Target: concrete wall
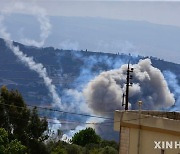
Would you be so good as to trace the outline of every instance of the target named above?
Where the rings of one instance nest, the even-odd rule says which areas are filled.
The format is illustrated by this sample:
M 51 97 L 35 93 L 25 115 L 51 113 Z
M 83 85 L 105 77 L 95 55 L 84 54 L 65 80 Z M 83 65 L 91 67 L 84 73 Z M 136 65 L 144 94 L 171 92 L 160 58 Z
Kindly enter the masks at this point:
M 139 129 L 134 128 L 130 128 L 129 143 L 129 153 L 127 154 L 138 154 L 138 139 L 140 139 L 140 141 L 139 154 L 161 154 L 161 149 L 154 149 L 155 145 L 154 141 L 179 141 L 180 143 L 180 136 L 177 136 L 163 133 L 147 130 L 140 130 L 140 138 L 138 138 L 139 133 Z M 173 146 L 173 149 L 167 148 L 169 149 L 164 148 L 165 152 L 165 154 L 180 154 L 180 147 L 177 148 L 179 149 L 175 149 Z M 161 146 L 162 148 L 162 144 L 160 144 Z M 122 152 L 121 154 L 123 154 Z
M 130 134 L 130 129 L 126 127 L 121 127 L 121 132 L 120 145 L 121 149 L 120 147 L 120 153 L 124 154 L 128 154 L 129 152 L 129 150 L 130 146 L 129 148 Z
M 168 142 L 173 141 L 173 148 L 167 148 L 169 149 L 164 148 L 164 154 L 180 154 L 180 146 L 178 146 L 176 150 L 175 147 L 175 142 L 176 140 L 179 144 L 180 142 L 180 121 L 178 120 L 174 120 L 160 117 L 156 117 L 149 115 L 141 115 L 140 118 L 138 113 L 126 112 L 117 112 L 115 113 L 114 122 L 114 128 L 117 132 L 121 129 L 120 150 L 120 154 L 161 154 L 161 149 L 154 149 L 155 145 L 154 141 L 168 141 Z M 161 143 L 160 145 L 162 149 L 162 142 Z M 139 146 L 139 150 L 138 152 L 138 148 Z

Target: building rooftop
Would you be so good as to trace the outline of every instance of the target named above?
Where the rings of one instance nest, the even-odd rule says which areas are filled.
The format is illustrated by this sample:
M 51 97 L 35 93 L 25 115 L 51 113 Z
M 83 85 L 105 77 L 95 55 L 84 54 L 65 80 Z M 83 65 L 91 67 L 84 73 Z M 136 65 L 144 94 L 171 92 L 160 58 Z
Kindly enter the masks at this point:
M 135 127 L 139 128 L 141 125 L 141 128 L 148 128 L 152 130 L 155 129 L 161 130 L 165 130 L 171 133 L 180 135 L 180 112 L 173 112 L 155 111 L 146 111 L 142 110 L 140 115 L 138 110 L 131 110 L 127 111 L 117 110 L 114 115 L 114 128 L 117 132 L 118 131 L 120 130 L 120 126 L 131 127 Z
M 166 118 L 176 120 L 180 120 L 180 112 L 171 112 L 157 111 L 147 111 L 143 110 L 142 109 L 141 114 L 146 115 L 148 115 L 158 117 Z M 140 111 L 134 110 L 129 110 L 131 111 L 126 111 L 129 112 L 133 113 L 137 113 Z

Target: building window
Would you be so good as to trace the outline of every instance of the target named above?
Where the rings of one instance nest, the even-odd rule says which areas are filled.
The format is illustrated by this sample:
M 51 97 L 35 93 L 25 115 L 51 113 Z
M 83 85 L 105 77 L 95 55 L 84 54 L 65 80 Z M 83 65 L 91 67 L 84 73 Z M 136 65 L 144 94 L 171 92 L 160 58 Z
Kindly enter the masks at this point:
M 165 150 L 163 149 L 161 149 L 161 154 L 165 154 Z

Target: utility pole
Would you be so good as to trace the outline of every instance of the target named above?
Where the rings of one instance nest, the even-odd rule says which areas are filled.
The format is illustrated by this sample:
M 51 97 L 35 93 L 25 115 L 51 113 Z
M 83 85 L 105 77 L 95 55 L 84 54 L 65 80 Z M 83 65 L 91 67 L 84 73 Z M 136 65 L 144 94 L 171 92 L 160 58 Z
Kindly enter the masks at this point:
M 141 134 L 141 114 L 142 106 L 143 102 L 142 101 L 138 101 L 139 109 L 139 125 L 138 138 L 138 147 L 137 151 L 138 149 L 137 154 L 140 154 L 140 148 Z
M 132 73 L 134 69 L 132 68 L 130 68 L 129 63 L 128 61 L 127 75 L 126 82 L 126 94 L 123 94 L 123 101 L 122 106 L 125 105 L 125 109 L 126 110 L 128 110 L 129 94 L 129 86 L 132 86 L 133 83 L 129 81 L 132 80 L 133 75 L 132 77 L 131 73 Z M 124 103 L 124 96 L 125 98 L 125 104 Z

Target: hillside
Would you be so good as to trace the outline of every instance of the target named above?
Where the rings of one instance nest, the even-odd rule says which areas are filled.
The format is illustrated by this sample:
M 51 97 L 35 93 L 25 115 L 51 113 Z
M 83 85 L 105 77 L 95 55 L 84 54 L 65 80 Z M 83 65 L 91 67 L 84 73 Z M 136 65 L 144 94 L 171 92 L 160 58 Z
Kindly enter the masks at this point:
M 87 83 L 91 79 L 90 74 L 92 77 L 100 72 L 109 70 L 114 68 L 118 68 L 124 63 L 128 63 L 129 56 L 125 54 L 114 54 L 84 51 L 65 50 L 55 49 L 53 47 L 39 48 L 27 46 L 17 43 L 14 44 L 19 45 L 21 50 L 29 56 L 33 56 L 35 61 L 43 64 L 46 68 L 49 75 L 52 79 L 54 84 L 62 90 L 63 88 L 73 87 L 73 83 L 81 74 L 81 72 L 86 66 L 87 72 L 85 73 L 86 77 L 81 83 Z M 43 84 L 42 78 L 39 78 L 37 73 L 30 70 L 20 62 L 6 46 L 3 40 L 4 39 L 0 39 L 0 52 L 1 56 L 0 69 L 0 85 L 6 85 L 10 88 L 19 89 L 23 95 L 26 101 L 33 104 L 46 103 L 50 101 L 50 99 L 47 95 L 47 90 Z M 152 57 L 150 57 L 153 65 L 158 68 L 162 71 L 170 71 L 174 73 L 178 76 L 178 80 L 180 81 L 179 74 L 180 76 L 180 65 L 175 63 L 169 62 Z M 130 58 L 132 63 L 137 63 L 141 59 L 147 58 L 140 56 Z
M 54 47 L 39 48 L 28 46 L 15 42 L 14 41 L 14 45 L 19 46 L 22 51 L 29 56 L 32 56 L 34 60 L 38 63 L 42 63 L 47 70 L 48 74 L 56 87 L 57 91 L 63 102 L 67 103 L 70 102 L 80 103 L 74 98 L 67 94 L 67 90 L 74 89 L 78 91 L 82 91 L 83 87 L 87 85 L 87 83 L 100 73 L 106 71 L 119 68 L 122 64 L 126 64 L 130 58 L 132 64 L 136 64 L 140 59 L 144 59 L 148 57 L 136 56 L 129 57 L 131 56 L 121 53 L 115 54 L 105 53 L 86 51 L 62 50 L 53 48 Z M 0 66 L 0 86 L 5 85 L 10 89 L 18 89 L 22 94 L 26 102 L 31 105 L 46 106 L 52 106 L 52 99 L 49 94 L 49 92 L 43 81 L 36 72 L 31 71 L 28 67 L 21 63 L 7 47 L 3 39 L 0 39 L 0 53 L 1 57 Z M 153 57 L 149 57 L 151 60 L 153 66 L 159 68 L 162 72 L 169 71 L 176 75 L 178 81 L 177 85 L 180 81 L 180 65 L 175 63 L 169 62 Z M 168 76 L 165 76 L 168 82 L 170 90 L 174 93 L 177 101 L 178 99 L 178 94 L 174 88 L 170 85 L 172 81 L 169 81 Z M 77 105 L 72 112 L 78 112 L 79 110 Z M 110 133 L 108 139 L 113 138 L 113 133 Z M 65 118 L 74 119 L 80 119 L 76 117 L 71 118 L 65 116 Z M 70 129 L 77 126 L 72 126 L 67 128 Z M 62 128 L 67 130 L 66 127 Z M 108 129 L 104 132 L 111 130 Z M 53 117 L 55 115 L 49 115 Z M 107 138 L 107 135 L 103 136 Z

